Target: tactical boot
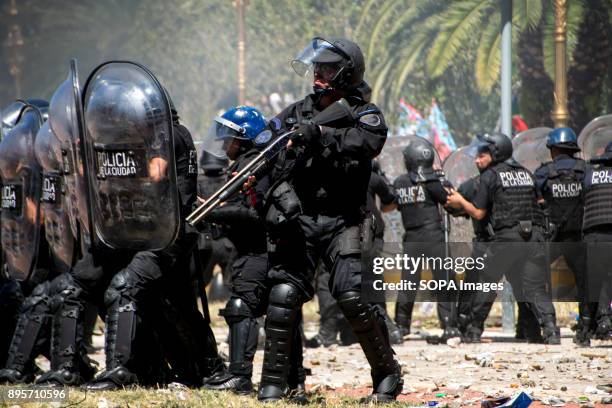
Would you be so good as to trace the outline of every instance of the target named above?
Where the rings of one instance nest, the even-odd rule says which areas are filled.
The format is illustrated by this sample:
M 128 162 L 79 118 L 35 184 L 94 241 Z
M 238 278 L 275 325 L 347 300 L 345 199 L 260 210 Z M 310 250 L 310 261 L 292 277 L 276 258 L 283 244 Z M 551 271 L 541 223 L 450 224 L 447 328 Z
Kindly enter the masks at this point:
M 389 343 L 388 332 L 385 322 L 384 316 L 362 300 L 360 292 L 350 291 L 339 295 L 338 302 L 340 307 L 350 324 L 372 369 L 371 373 L 373 382 L 373 393 L 367 398 L 365 402 L 382 402 L 393 401 L 401 391 L 403 386 L 400 366 L 393 357 L 394 353 Z
M 411 333 L 411 320 L 413 305 L 413 303 L 396 303 L 395 322 L 402 336 L 403 337 Z
M 86 384 L 85 388 L 90 391 L 111 391 L 137 385 L 138 383 L 138 379 L 135 374 L 132 373 L 123 366 L 119 366 L 111 370 L 102 372 L 95 380 Z
M 542 327 L 542 335 L 544 344 L 553 345 L 560 345 L 561 343 L 560 335 L 560 331 L 554 322 L 554 320 L 546 319 Z
M 35 377 L 34 373 L 30 372 L 26 373 L 23 373 L 18 370 L 14 369 L 5 368 L 0 370 L 0 384 L 25 384 L 33 382 Z
M 594 333 L 594 338 L 600 340 L 612 340 L 612 322 L 609 316 L 604 316 L 599 319 L 597 326 Z
M 223 372 L 206 379 L 203 386 L 207 389 L 219 391 L 231 391 L 239 395 L 248 395 L 254 390 L 250 376 L 241 376 L 227 372 Z
M 93 373 L 88 373 L 84 376 L 77 372 L 72 371 L 68 369 L 61 369 L 48 372 L 39 377 L 35 383 L 36 387 L 47 388 L 52 388 L 68 386 L 78 386 L 83 384 L 93 376 Z
M 443 333 L 440 339 L 444 342 L 449 339 L 452 338 L 456 337 L 460 337 L 462 336 L 460 330 L 456 327 L 450 326 L 446 326 Z
M 591 317 L 581 317 L 576 325 L 575 329 L 575 333 L 573 341 L 577 346 L 582 347 L 590 347 L 590 340 L 589 331 L 591 323 Z
M 306 392 L 305 388 L 305 384 L 303 382 L 294 387 L 289 387 L 287 398 L 289 402 L 299 405 L 307 405 L 309 402 Z
M 468 323 L 463 334 L 461 338 L 462 342 L 467 343 L 480 343 L 481 341 L 482 330 L 474 323 Z
M 372 372 L 373 386 L 373 393 L 364 399 L 364 403 L 386 403 L 395 401 L 397 397 L 401 392 L 403 388 L 403 381 L 401 373 L 401 368 L 398 363 L 394 361 L 395 365 L 393 373 L 379 374 Z

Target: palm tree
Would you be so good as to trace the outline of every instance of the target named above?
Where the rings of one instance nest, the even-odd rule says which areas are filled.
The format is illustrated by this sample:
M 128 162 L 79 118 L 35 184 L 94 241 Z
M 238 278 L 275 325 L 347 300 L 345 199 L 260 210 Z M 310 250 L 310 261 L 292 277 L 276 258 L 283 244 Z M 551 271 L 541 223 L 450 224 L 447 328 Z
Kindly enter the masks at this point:
M 396 100 L 408 77 L 420 63 L 424 65 L 428 74 L 433 78 L 441 76 L 454 64 L 458 55 L 475 47 L 474 67 L 476 87 L 483 95 L 491 91 L 498 81 L 500 66 L 500 10 L 496 0 L 459 0 L 450 2 L 441 0 L 422 2 L 410 0 L 389 0 L 380 8 L 376 0 L 369 0 L 365 6 L 356 33 L 369 40 L 368 61 L 377 78 L 374 84 L 374 96 L 378 102 L 385 99 Z M 601 90 L 610 66 L 610 23 L 612 4 L 611 0 L 568 0 L 568 21 L 569 88 L 571 123 L 578 131 L 601 109 Z M 547 124 L 552 98 L 552 81 L 554 69 L 554 48 L 552 32 L 554 25 L 554 9 L 550 0 L 513 0 L 514 45 L 518 48 L 518 78 L 522 86 L 522 106 L 531 126 Z

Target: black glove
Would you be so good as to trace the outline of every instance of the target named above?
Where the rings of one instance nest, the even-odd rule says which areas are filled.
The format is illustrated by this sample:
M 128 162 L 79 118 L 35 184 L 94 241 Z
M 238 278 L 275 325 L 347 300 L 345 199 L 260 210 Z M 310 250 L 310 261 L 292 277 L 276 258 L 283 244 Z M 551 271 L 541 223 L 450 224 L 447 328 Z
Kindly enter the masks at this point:
M 321 135 L 319 126 L 312 124 L 301 124 L 292 135 L 291 139 L 296 146 L 303 146 L 311 144 L 313 140 L 314 140 Z

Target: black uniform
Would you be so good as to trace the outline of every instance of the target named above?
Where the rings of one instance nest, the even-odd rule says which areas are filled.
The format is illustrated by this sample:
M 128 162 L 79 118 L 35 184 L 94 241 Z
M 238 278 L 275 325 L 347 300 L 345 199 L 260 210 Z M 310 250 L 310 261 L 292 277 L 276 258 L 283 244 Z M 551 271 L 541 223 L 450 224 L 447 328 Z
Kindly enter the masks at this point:
M 612 249 L 612 209 L 610 205 L 610 198 L 612 194 L 612 160 L 608 159 L 607 161 L 588 165 L 585 173 L 584 192 L 585 201 L 583 226 L 584 240 L 587 247 L 588 274 L 586 278 L 584 297 L 589 304 L 590 324 L 585 323 L 584 327 L 598 338 L 603 339 L 609 339 L 612 335 L 612 311 L 610 305 L 612 298 L 612 277 L 609 260 Z
M 433 171 L 423 180 L 415 171 L 399 176 L 393 183 L 398 201 L 398 210 L 400 211 L 405 232 L 403 238 L 404 253 L 414 256 L 438 257 L 443 259 L 446 255 L 444 244 L 445 240 L 443 226 L 439 206 L 445 204 L 447 200 L 447 193 L 438 177 Z M 416 291 L 403 291 L 398 294 L 398 302 L 396 308 L 396 323 L 409 334 L 413 307 L 416 296 Z M 437 301 L 438 316 L 443 330 L 450 322 L 452 325 L 451 307 L 450 303 L 455 295 L 452 291 L 444 291 L 437 294 Z M 417 282 L 421 280 L 421 267 L 415 272 L 404 270 L 401 279 Z M 434 279 L 439 281 L 447 279 L 447 271 L 435 268 L 432 272 Z
M 198 240 L 198 249 L 200 258 L 204 284 L 208 285 L 211 281 L 213 277 L 213 272 L 216 265 L 220 266 L 223 276 L 224 283 L 229 285 L 232 274 L 232 265 L 236 258 L 236 249 L 233 243 L 226 235 L 220 226 L 212 222 L 206 224 L 206 227 L 202 228 Z M 208 170 L 198 176 L 198 196 L 207 198 L 217 191 L 227 180 L 227 172 L 222 170 Z
M 84 302 L 88 300 L 105 306 L 107 312 L 106 325 L 106 371 L 101 374 L 91 388 L 100 389 L 137 382 L 150 384 L 168 381 L 176 377 L 187 384 L 199 384 L 203 377 L 210 375 L 221 363 L 217 353 L 216 342 L 208 324 L 199 312 L 193 295 L 189 265 L 197 237 L 197 231 L 189 229 L 186 224 L 181 223 L 178 237 L 171 246 L 160 252 L 113 250 L 104 247 L 96 248 L 96 264 L 91 253 L 87 253 L 70 272 L 55 280 L 52 285 L 52 302 L 55 307 L 51 370 L 38 381 L 66 384 L 77 383 L 87 379 L 77 378 L 83 366 L 89 366 L 82 339 L 82 312 Z M 175 122 L 174 127 L 174 145 L 179 193 L 181 202 L 181 220 L 190 212 L 196 196 L 197 163 L 193 160 L 195 151 L 189 130 Z M 169 375 L 165 361 L 170 363 L 174 372 Z
M 544 222 L 537 207 L 535 181 L 531 173 L 515 161 L 511 160 L 491 165 L 481 174 L 479 189 L 473 201 L 475 208 L 486 209 L 494 234 L 491 247 L 491 256 L 481 275 L 483 282 L 497 282 L 504 274 L 512 286 L 517 299 L 526 301 L 543 329 L 545 338 L 559 335 L 555 323 L 555 312 L 549 291 L 550 279 L 543 243 L 542 226 Z M 496 293 L 480 291 L 474 296 L 473 321 L 476 326 L 481 326 L 488 315 Z M 521 245 L 521 243 L 530 243 L 530 245 Z
M 262 176 L 258 181 L 256 187 L 211 212 L 207 220 L 220 224 L 226 236 L 235 244 L 237 255 L 232 267 L 232 293 L 226 307 L 219 312 L 226 320 L 230 328 L 230 362 L 228 374 L 217 376 L 208 380 L 206 386 L 212 389 L 230 389 L 242 393 L 248 393 L 252 390 L 251 380 L 254 356 L 256 351 L 258 338 L 258 327 L 257 318 L 266 313 L 272 282 L 267 277 L 268 267 L 266 226 L 263 221 L 264 202 L 265 194 L 270 186 L 268 176 Z M 306 379 L 302 364 L 302 350 L 300 332 L 296 330 L 293 339 L 294 351 L 292 355 L 292 369 L 289 380 L 289 386 L 294 389 Z M 238 158 L 229 169 L 228 173 L 238 172 L 258 154 L 259 150 L 253 149 Z
M 7 305 L 17 306 L 18 308 L 13 316 L 17 319 L 14 330 L 8 330 L 7 358 L 0 373 L 0 382 L 15 383 L 32 382 L 38 369 L 34 361 L 37 356 L 42 355 L 49 357 L 51 328 L 50 315 L 50 293 L 51 281 L 66 270 L 64 265 L 54 262 L 44 233 L 45 229 L 42 226 L 39 241 L 39 248 L 36 265 L 32 280 L 25 282 L 14 282 L 6 286 L 7 292 L 2 293 L 6 298 Z M 13 303 L 18 299 L 22 300 L 21 304 Z
M 353 125 L 337 129 L 323 128 L 322 134 L 307 145 L 282 152 L 275 169 L 274 182 L 287 178 L 293 188 L 301 205 L 302 212 L 282 231 L 271 232 L 270 270 L 268 276 L 276 282 L 271 291 L 266 323 L 266 339 L 263 370 L 259 393 L 260 398 L 276 397 L 285 387 L 288 369 L 286 357 L 291 355 L 292 337 L 301 305 L 312 297 L 314 292 L 312 285 L 315 269 L 320 260 L 325 262 L 331 273 L 329 285 L 330 290 L 353 329 L 371 366 L 375 392 L 380 392 L 381 382 L 393 382 L 389 389 L 395 390 L 400 382 L 399 367 L 393 357 L 383 317 L 375 314 L 373 308 L 361 300 L 361 254 L 360 227 L 366 203 L 368 183 L 371 172 L 371 160 L 380 153 L 386 139 L 387 129 L 381 113 L 372 113 L 363 117 Z M 315 103 L 318 97 L 313 94 L 287 108 L 274 119 L 284 131 L 298 124 L 308 124 L 318 112 Z M 346 97 L 354 113 L 377 108 L 358 97 Z
M 342 345 L 347 345 L 356 342 L 350 326 L 346 320 L 329 290 L 330 273 L 324 263 L 320 263 L 317 271 L 316 284 L 316 292 L 319 305 L 320 321 L 319 334 L 309 343 L 316 347 L 323 345 L 327 346 L 335 343 L 339 331 Z M 379 197 L 383 205 L 389 205 L 395 202 L 396 198 L 392 187 L 382 172 L 378 171 L 372 171 L 368 186 L 366 207 L 368 211 L 374 218 L 374 239 L 372 256 L 376 256 L 383 249 L 385 224 L 381 213 L 376 204 L 376 197 Z M 395 333 L 395 323 L 388 318 L 386 320 L 393 341 L 401 341 Z M 381 303 L 382 311 L 386 316 L 385 304 Z
M 547 207 L 551 232 L 549 248 L 549 262 L 553 262 L 562 255 L 573 273 L 577 287 L 580 319 L 590 319 L 592 305 L 588 301 L 585 296 L 586 272 L 586 249 L 582 242 L 582 229 L 584 198 L 583 187 L 586 163 L 582 160 L 563 154 L 555 157 L 552 162 L 545 163 L 535 171 L 536 182 L 538 190 L 538 198 L 544 199 Z

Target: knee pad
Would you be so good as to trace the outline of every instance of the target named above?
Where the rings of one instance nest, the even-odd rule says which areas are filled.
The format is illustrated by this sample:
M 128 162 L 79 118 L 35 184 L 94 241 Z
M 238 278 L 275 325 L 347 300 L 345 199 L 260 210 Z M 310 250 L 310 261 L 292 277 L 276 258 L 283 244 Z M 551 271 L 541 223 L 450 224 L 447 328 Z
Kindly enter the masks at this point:
M 82 292 L 81 288 L 75 281 L 72 275 L 66 273 L 60 276 L 50 283 L 50 292 L 51 302 L 50 306 L 53 311 L 68 302 L 72 303 L 76 303 Z
M 136 291 L 132 274 L 128 270 L 124 269 L 114 275 L 109 286 L 105 292 L 104 301 L 107 308 L 116 303 L 121 298 L 127 297 L 131 298 L 135 291 Z
M 267 321 L 283 324 L 290 324 L 295 317 L 295 311 L 300 308 L 302 303 L 301 296 L 298 289 L 292 285 L 284 283 L 282 284 L 274 285 L 270 293 L 268 310 L 267 311 Z
M 33 311 L 38 311 L 42 313 L 48 312 L 48 308 L 50 303 L 49 290 L 49 282 L 45 282 L 36 286 L 32 292 L 32 294 L 25 299 L 22 305 L 21 312 L 26 313 Z
M 233 297 L 228 300 L 225 308 L 219 311 L 219 315 L 224 317 L 227 323 L 230 324 L 238 322 L 247 318 L 253 318 L 253 314 L 250 308 L 244 300 L 240 298 Z

